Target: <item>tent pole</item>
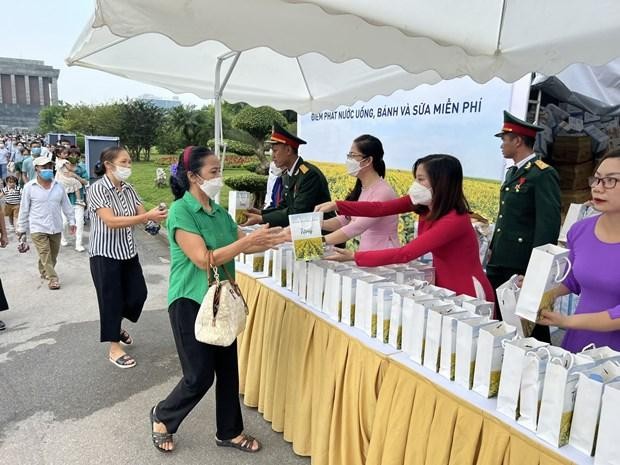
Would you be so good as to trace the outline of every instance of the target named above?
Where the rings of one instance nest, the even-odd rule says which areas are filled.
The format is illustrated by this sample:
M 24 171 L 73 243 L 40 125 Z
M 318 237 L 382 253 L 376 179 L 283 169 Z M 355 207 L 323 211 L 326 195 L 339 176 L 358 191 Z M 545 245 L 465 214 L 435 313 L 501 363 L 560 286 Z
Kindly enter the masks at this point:
M 214 100 L 215 118 L 214 127 L 215 147 L 214 147 L 216 156 L 221 157 L 221 170 L 223 175 L 225 151 L 224 149 L 224 156 L 221 156 L 221 149 L 223 138 L 223 130 L 221 104 L 222 94 L 225 87 L 238 60 L 241 52 L 233 52 L 231 51 L 217 58 L 214 83 Z M 223 62 L 228 59 L 234 57 L 234 59 L 226 74 L 223 82 L 220 81 L 221 67 Z M 219 204 L 219 193 L 216 200 Z

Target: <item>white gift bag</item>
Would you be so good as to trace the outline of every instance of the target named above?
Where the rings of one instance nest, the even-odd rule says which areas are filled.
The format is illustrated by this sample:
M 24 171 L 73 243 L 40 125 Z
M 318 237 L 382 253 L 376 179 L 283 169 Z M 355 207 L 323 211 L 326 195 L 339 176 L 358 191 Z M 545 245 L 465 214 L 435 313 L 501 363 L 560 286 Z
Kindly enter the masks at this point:
M 366 304 L 363 310 L 364 316 L 364 325 L 363 329 L 366 334 L 371 337 L 374 338 L 381 336 L 383 328 L 379 325 L 379 319 L 378 317 L 380 300 L 384 301 L 384 296 L 386 291 L 390 292 L 399 287 L 396 283 L 382 281 L 373 283 L 372 282 L 369 290 L 370 296 L 368 302 L 370 303 L 370 307 Z
M 307 300 L 307 267 L 308 263 L 304 261 L 295 261 L 294 265 L 293 282 L 293 292 L 298 295 L 301 301 L 304 302 Z
M 436 306 L 447 306 L 451 305 L 433 297 L 432 299 L 428 299 L 417 297 L 410 299 L 406 299 L 403 308 L 402 323 L 403 327 L 402 346 L 402 350 L 409 355 L 412 360 L 419 364 L 423 364 L 423 356 L 425 344 L 427 314 L 429 309 Z
M 402 313 L 406 298 L 411 298 L 424 294 L 412 287 L 404 287 L 394 292 L 392 299 L 392 306 L 390 314 L 390 319 L 388 344 L 397 349 L 400 350 L 402 346 L 402 336 L 403 330 Z M 427 296 L 428 299 L 433 297 Z
M 558 286 L 569 274 L 571 266 L 568 256 L 569 252 L 567 249 L 551 244 L 547 244 L 533 249 L 518 299 L 515 314 L 532 322 L 537 322 L 539 307 L 545 292 Z
M 472 389 L 478 339 L 480 328 L 488 324 L 496 323 L 493 321 L 489 321 L 488 317 L 484 316 L 476 318 L 457 321 L 456 350 L 455 382 L 460 385 L 468 389 Z
M 420 328 L 422 318 L 420 314 L 424 314 L 424 320 L 426 320 L 426 304 L 430 305 L 443 303 L 433 296 L 424 294 L 426 295 L 406 296 L 403 301 L 402 318 L 402 351 L 418 363 L 422 363 L 421 354 L 421 348 L 423 341 L 426 322 L 424 323 L 424 327 Z
M 588 455 L 593 455 L 600 415 L 603 390 L 606 383 L 620 380 L 620 363 L 615 360 L 607 360 L 589 370 L 579 373 L 579 377 L 573 415 L 572 427 L 570 432 L 569 443 L 578 450 Z
M 519 276 L 515 274 L 506 282 L 497 288 L 496 292 L 500 311 L 503 320 L 509 324 L 516 327 L 517 333 L 521 337 L 529 337 L 534 327 L 531 321 L 525 320 L 516 315 L 516 307 L 520 291 L 520 289 L 516 283 Z
M 618 439 L 618 432 L 620 429 L 620 382 L 614 382 L 605 385 L 603 392 L 601 406 L 601 411 L 594 461 L 594 465 L 620 465 L 620 442 Z
M 273 262 L 274 250 L 270 249 L 264 252 L 263 273 L 264 276 L 268 277 L 272 276 L 273 272 Z
M 589 357 L 572 353 L 570 357 L 552 357 L 547 366 L 544 383 L 537 432 L 537 436 L 556 447 L 561 447 L 567 444 L 569 439 L 575 399 L 577 390 L 577 383 L 579 379 L 579 373 L 594 366 L 595 362 Z
M 293 244 L 293 248 L 296 260 L 304 260 L 308 261 L 317 260 L 323 258 L 324 248 L 321 229 L 321 224 L 323 220 L 323 212 L 313 212 L 291 215 L 289 215 L 289 222 Z
M 291 246 L 288 244 L 284 244 L 277 248 L 274 252 L 273 278 L 276 283 L 282 287 L 286 287 L 287 283 L 287 267 L 286 250 L 291 250 Z
M 517 421 L 522 425 L 530 430 L 535 432 L 537 428 L 546 371 L 549 360 L 553 357 L 562 358 L 571 358 L 571 353 L 559 347 L 549 346 L 545 346 L 533 351 L 530 351 L 525 354 L 521 380 L 521 385 L 519 393 L 519 417 Z
M 504 351 L 504 342 L 513 339 L 516 335 L 516 328 L 504 322 L 500 322 L 490 325 L 486 325 L 480 329 L 478 340 L 474 373 L 473 390 L 488 398 L 496 396 L 498 392 L 499 388 Z
M 326 271 L 325 286 L 325 296 L 323 305 L 323 309 L 330 317 L 333 321 L 340 321 L 341 317 L 341 276 L 339 272 L 334 269 L 329 269 Z
M 455 380 L 456 358 L 456 345 L 457 321 L 474 318 L 479 318 L 479 316 L 467 311 L 456 311 L 455 313 L 444 315 L 442 321 L 439 373 L 449 380 Z
M 391 311 L 394 292 L 403 287 L 398 285 L 394 287 L 381 287 L 378 289 L 377 302 L 377 331 L 376 338 L 383 343 L 387 344 L 389 340 L 389 334 L 391 315 Z
M 285 276 L 285 286 L 287 289 L 292 291 L 293 287 L 293 269 L 295 261 L 294 258 L 294 252 L 290 249 L 285 249 L 283 260 L 284 258 Z
M 465 310 L 452 304 L 434 307 L 429 310 L 427 317 L 425 343 L 423 365 L 433 371 L 438 373 L 440 361 L 440 354 L 442 335 L 442 322 L 445 315 L 452 315 Z
M 497 410 L 515 421 L 518 417 L 519 413 L 519 396 L 526 353 L 538 350 L 539 348 L 548 346 L 548 343 L 541 342 L 534 338 L 529 337 L 504 342 L 504 357 L 501 370 L 501 375 L 498 392 Z
M 481 316 L 486 316 L 492 319 L 494 308 L 494 303 L 486 301 L 482 299 L 473 299 L 469 300 L 463 300 L 462 306 L 466 311 L 470 311 Z
M 253 196 L 249 192 L 241 191 L 229 191 L 228 202 L 228 210 L 230 215 L 238 225 L 247 222 L 247 211 L 252 208 L 253 200 Z
M 356 315 L 354 326 L 363 331 L 370 336 L 371 332 L 373 309 L 373 299 L 374 285 L 381 282 L 385 282 L 386 278 L 376 275 L 369 275 L 364 277 L 358 278 L 357 282 L 355 303 Z M 376 307 L 375 310 L 375 326 L 376 328 Z
M 584 355 L 598 361 L 606 360 L 611 359 L 620 359 L 620 352 L 614 350 L 607 346 L 596 347 L 594 344 L 590 344 L 585 346 L 579 354 Z
M 351 326 L 355 326 L 356 308 L 356 296 L 357 278 L 364 276 L 368 276 L 368 274 L 359 270 L 352 270 L 352 271 L 342 273 L 342 303 L 341 322 Z

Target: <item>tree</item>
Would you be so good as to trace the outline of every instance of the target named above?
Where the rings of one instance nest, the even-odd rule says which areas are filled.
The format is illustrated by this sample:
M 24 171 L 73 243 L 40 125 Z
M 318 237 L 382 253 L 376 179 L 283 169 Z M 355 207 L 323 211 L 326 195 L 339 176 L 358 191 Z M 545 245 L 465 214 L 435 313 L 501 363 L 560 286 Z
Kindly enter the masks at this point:
M 120 108 L 119 120 L 121 129 L 120 136 L 122 142 L 127 148 L 127 149 L 133 161 L 141 161 L 141 154 L 144 150 L 144 160 L 149 162 L 151 149 L 155 144 L 164 121 L 164 111 L 147 101 L 139 99 L 128 100 L 119 104 Z
M 68 107 L 64 113 L 61 121 L 64 128 L 68 131 L 90 135 L 96 135 L 119 136 L 122 129 L 120 123 L 121 104 L 117 103 L 109 103 L 111 104 L 91 105 L 80 104 Z
M 233 127 L 244 131 L 250 135 L 254 140 L 254 144 L 256 148 L 256 155 L 261 164 L 261 171 L 266 172 L 269 164 L 269 160 L 265 153 L 265 143 L 266 137 L 271 131 L 272 125 L 276 123 L 283 126 L 287 126 L 287 120 L 280 112 L 270 107 L 264 106 L 256 108 L 249 106 L 245 106 L 240 112 L 236 114 L 232 121 Z
M 62 124 L 62 120 L 67 110 L 70 106 L 61 101 L 57 104 L 48 106 L 42 108 L 39 114 L 39 123 L 38 132 L 42 134 L 49 133 L 57 133 L 66 131 Z
M 207 141 L 213 137 L 214 120 L 210 115 L 209 106 L 198 110 L 192 105 L 176 106 L 170 110 L 168 116 L 171 126 L 182 134 L 182 146 L 195 145 L 206 145 Z

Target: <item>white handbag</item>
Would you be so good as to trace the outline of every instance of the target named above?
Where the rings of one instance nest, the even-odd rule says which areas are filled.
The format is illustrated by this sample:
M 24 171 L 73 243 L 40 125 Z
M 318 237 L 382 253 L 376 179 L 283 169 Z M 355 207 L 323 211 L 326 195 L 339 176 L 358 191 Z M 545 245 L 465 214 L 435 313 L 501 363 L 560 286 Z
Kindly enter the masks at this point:
M 213 274 L 215 282 L 210 286 L 202 302 L 195 321 L 195 336 L 198 341 L 208 344 L 225 347 L 230 346 L 244 329 L 248 312 L 247 304 L 238 286 L 224 267 L 228 280 L 221 281 L 216 266 L 211 265 L 213 261 L 213 254 L 210 250 L 207 271 L 209 282 L 211 282 L 210 269 Z

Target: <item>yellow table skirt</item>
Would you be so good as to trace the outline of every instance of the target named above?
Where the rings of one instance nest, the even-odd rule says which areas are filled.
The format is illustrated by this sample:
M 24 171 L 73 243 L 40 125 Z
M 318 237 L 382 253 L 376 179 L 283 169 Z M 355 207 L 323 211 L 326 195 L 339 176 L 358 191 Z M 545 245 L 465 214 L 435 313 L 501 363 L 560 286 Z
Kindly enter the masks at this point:
M 245 332 L 240 336 L 239 350 L 240 387 L 246 405 L 258 408 L 276 431 L 283 432 L 285 440 L 292 442 L 294 451 L 299 455 L 312 456 L 312 464 L 364 464 L 368 450 L 379 392 L 387 365 L 387 359 L 306 310 L 250 277 L 238 271 L 237 280 L 247 300 L 250 312 Z
M 497 419 L 404 366 L 375 351 L 248 275 L 238 272 L 237 280 L 246 298 L 250 311 L 246 328 L 239 340 L 240 389 L 246 405 L 258 408 L 275 431 L 282 432 L 297 454 L 311 457 L 314 465 L 413 465 L 417 464 L 438 465 L 444 464 L 465 465 L 554 465 L 572 463 Z
M 572 463 L 550 449 L 532 440 L 500 420 L 430 381 L 425 377 L 391 359 L 382 385 L 366 464 L 371 465 L 422 464 L 431 465 L 555 465 Z

